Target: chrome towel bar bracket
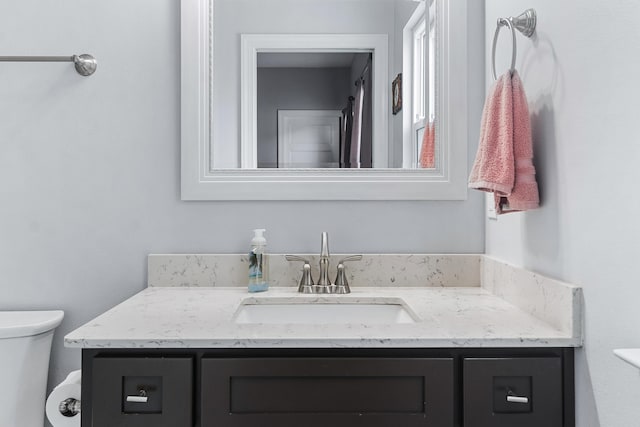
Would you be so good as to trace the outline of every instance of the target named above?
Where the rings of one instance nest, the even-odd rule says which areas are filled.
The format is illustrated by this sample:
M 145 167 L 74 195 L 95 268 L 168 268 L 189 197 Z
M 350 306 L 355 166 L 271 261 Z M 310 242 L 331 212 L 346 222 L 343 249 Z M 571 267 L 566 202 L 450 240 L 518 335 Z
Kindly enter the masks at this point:
M 517 55 L 516 30 L 517 30 L 525 36 L 530 38 L 535 32 L 537 21 L 537 15 L 535 9 L 529 9 L 517 17 L 502 18 L 498 18 L 497 23 L 497 27 L 494 35 L 492 47 L 492 73 L 494 80 L 497 80 L 496 67 L 496 49 L 498 37 L 501 29 L 505 26 L 511 30 L 512 36 L 512 57 L 510 69 L 511 73 L 515 70 L 515 66 Z
M 97 65 L 97 60 L 92 55 L 86 54 L 80 54 L 82 55 L 62 56 L 0 56 L 0 62 L 73 62 L 77 73 L 83 76 L 90 76 L 96 71 Z

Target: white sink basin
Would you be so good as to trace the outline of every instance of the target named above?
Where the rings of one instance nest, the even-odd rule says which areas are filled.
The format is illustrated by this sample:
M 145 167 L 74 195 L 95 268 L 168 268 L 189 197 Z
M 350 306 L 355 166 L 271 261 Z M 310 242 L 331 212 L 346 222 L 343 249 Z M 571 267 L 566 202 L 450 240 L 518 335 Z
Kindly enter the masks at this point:
M 400 298 L 392 301 L 369 301 L 363 302 L 357 301 L 320 301 L 282 302 L 266 300 L 251 300 L 243 302 L 239 307 L 234 317 L 235 322 L 241 324 L 392 324 L 415 323 L 416 318 Z

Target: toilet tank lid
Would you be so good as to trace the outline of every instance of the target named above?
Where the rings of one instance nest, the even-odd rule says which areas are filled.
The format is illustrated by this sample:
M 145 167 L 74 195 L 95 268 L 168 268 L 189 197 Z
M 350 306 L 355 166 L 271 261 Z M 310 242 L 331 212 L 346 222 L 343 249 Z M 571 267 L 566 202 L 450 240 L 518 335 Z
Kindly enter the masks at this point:
M 29 336 L 40 334 L 56 328 L 61 322 L 64 316 L 64 312 L 60 310 L 53 310 L 51 311 L 0 311 L 0 338 L 11 338 Z

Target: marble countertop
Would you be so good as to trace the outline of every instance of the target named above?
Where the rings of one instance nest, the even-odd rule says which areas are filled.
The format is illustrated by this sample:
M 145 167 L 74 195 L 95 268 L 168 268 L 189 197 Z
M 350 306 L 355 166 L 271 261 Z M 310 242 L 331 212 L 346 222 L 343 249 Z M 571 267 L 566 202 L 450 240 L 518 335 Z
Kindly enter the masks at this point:
M 297 294 L 295 287 L 271 288 L 267 293 L 249 294 L 244 288 L 232 287 L 195 288 L 147 288 L 67 335 L 64 342 L 67 347 L 92 348 L 324 348 L 351 347 L 369 348 L 488 347 L 576 347 L 581 345 L 583 339 L 575 333 L 560 330 L 480 287 L 418 288 L 414 287 L 368 288 L 354 287 L 351 294 L 322 296 Z M 244 300 L 250 299 L 300 302 L 310 300 L 315 304 L 325 301 L 350 303 L 369 298 L 402 299 L 419 320 L 414 323 L 400 324 L 332 324 L 330 319 L 321 324 L 239 324 L 234 322 L 234 315 Z

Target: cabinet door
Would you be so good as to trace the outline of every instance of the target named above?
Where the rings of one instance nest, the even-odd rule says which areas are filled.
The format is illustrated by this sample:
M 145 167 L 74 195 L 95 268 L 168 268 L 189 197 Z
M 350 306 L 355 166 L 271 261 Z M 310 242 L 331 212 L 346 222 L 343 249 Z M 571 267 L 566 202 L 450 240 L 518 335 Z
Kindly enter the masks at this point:
M 193 425 L 192 417 L 193 397 L 193 359 L 188 357 L 97 357 L 92 361 L 92 400 L 91 427 L 188 427 Z
M 328 427 L 452 427 L 454 414 L 453 371 L 453 360 L 449 358 L 436 359 L 400 358 L 251 358 L 242 359 L 202 358 L 202 427 L 265 427 Z
M 465 358 L 463 364 L 464 427 L 563 427 L 563 417 L 562 362 L 560 357 L 540 357 L 538 358 Z

